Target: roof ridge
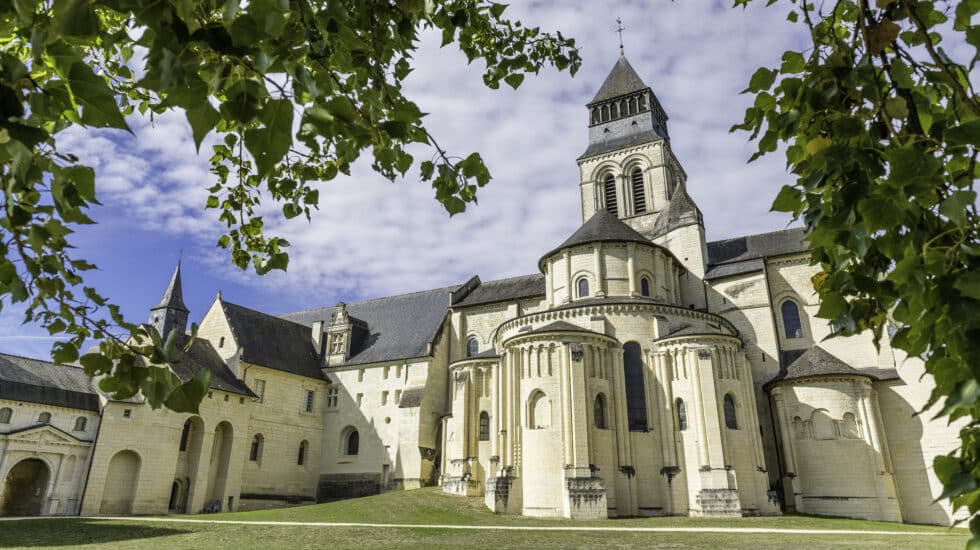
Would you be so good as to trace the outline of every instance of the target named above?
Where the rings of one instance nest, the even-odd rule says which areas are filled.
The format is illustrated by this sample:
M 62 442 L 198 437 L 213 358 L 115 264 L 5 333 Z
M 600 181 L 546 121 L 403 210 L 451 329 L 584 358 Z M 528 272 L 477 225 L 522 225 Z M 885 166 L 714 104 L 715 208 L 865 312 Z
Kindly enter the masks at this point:
M 403 297 L 430 292 L 446 290 L 451 291 L 456 289 L 463 285 L 449 285 L 449 286 L 409 292 L 387 296 L 382 296 L 354 302 L 344 302 L 348 306 L 358 304 L 362 304 L 386 299 Z M 294 311 L 273 315 L 280 318 L 284 315 L 290 315 L 306 313 L 328 308 L 336 307 L 336 305 L 326 305 Z
M 736 236 L 712 241 L 707 241 L 706 244 L 712 244 L 719 243 L 752 237 L 767 235 L 775 233 L 787 232 L 797 230 L 805 230 L 805 227 L 799 226 L 762 232 Z
M 481 282 L 481 286 L 491 283 L 496 283 L 510 281 L 517 279 L 526 278 L 531 278 L 544 277 L 544 275 L 540 273 L 531 273 L 533 274 L 522 275 L 493 280 L 485 281 Z
M 296 325 L 305 329 L 310 329 L 306 325 L 281 317 L 282 316 L 267 313 L 232 302 L 222 299 L 221 302 L 222 306 L 229 305 L 254 313 L 276 320 Z
M 29 357 L 29 356 L 0 351 L 0 355 L 5 356 L 18 358 L 31 360 L 49 364 L 50 365 L 60 367 L 68 367 L 77 369 L 84 370 L 84 367 L 77 365 L 69 363 L 57 363 L 53 361 L 44 359 L 40 359 L 35 357 Z

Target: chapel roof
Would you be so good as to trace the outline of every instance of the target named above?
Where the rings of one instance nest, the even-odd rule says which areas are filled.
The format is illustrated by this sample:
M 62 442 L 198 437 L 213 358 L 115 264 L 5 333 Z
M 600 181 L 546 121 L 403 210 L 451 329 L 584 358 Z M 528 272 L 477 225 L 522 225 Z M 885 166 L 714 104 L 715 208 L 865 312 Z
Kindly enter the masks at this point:
M 764 258 L 791 254 L 804 253 L 809 249 L 804 241 L 805 229 L 800 227 L 715 241 L 706 243 L 708 268 L 705 279 L 711 279 L 762 270 Z
M 845 375 L 866 377 L 875 380 L 885 380 L 897 378 L 897 373 L 892 369 L 856 369 L 819 346 L 814 346 L 806 350 L 787 365 L 782 365 L 778 374 L 766 383 L 767 386 L 779 382 L 796 379 L 826 376 L 838 376 Z
M 589 105 L 642 90 L 648 88 L 633 68 L 622 52 L 620 56 L 594 97 L 589 103 Z
M 544 259 L 565 248 L 597 242 L 634 242 L 654 246 L 652 242 L 632 228 L 613 214 L 601 208 L 566 240 L 554 249 L 543 255 L 539 263 L 540 268 L 543 264 Z
M 592 334 L 602 334 L 564 321 L 556 321 L 540 327 L 526 332 L 520 332 L 511 337 L 512 338 L 534 335 L 561 332 L 572 332 Z
M 348 314 L 364 322 L 367 327 L 352 339 L 349 359 L 340 365 L 353 365 L 422 357 L 431 353 L 429 347 L 441 329 L 450 304 L 450 296 L 459 286 L 441 288 L 345 304 Z M 315 321 L 331 319 L 334 306 L 283 314 L 278 317 L 284 322 L 304 326 L 307 341 L 310 341 L 310 328 Z
M 174 309 L 189 312 L 183 301 L 182 295 L 181 268 L 179 260 L 169 284 L 160 302 L 150 310 L 162 309 L 163 308 Z
M 491 281 L 481 282 L 467 294 L 455 301 L 452 305 L 456 307 L 463 307 L 542 296 L 546 293 L 545 279 L 543 274 L 536 274 L 526 275 Z

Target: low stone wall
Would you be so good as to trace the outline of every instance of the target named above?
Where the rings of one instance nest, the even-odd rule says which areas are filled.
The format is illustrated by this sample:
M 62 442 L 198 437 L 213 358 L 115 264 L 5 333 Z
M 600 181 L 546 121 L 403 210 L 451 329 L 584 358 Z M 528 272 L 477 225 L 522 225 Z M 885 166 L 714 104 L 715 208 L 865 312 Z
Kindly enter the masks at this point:
M 359 473 L 361 474 L 327 474 L 321 475 L 318 484 L 316 498 L 317 502 L 375 495 L 381 492 L 381 474 Z
M 717 489 L 702 489 L 696 497 L 697 511 L 692 510 L 692 516 L 711 517 L 742 517 L 742 512 L 738 493 L 737 489 L 719 488 Z
M 565 516 L 571 519 L 589 520 L 600 519 L 607 519 L 608 515 L 606 492 L 603 481 L 600 477 L 565 478 L 565 487 L 566 497 L 568 501 Z

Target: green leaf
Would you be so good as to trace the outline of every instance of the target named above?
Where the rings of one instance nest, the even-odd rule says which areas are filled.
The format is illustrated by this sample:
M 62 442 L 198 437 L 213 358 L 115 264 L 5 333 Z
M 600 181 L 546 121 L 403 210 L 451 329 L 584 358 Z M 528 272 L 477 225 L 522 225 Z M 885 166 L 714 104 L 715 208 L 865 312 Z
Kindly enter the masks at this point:
M 91 68 L 83 62 L 79 61 L 72 64 L 68 75 L 67 80 L 74 98 L 82 108 L 80 120 L 83 124 L 96 127 L 109 127 L 130 130 L 116 102 L 115 96 L 109 88 L 103 78 L 93 73 Z
M 210 369 L 201 369 L 194 377 L 178 386 L 166 397 L 163 404 L 169 409 L 176 412 L 198 414 L 200 403 L 209 390 L 210 384 Z
M 56 0 L 51 11 L 53 18 L 53 28 L 59 35 L 76 38 L 90 38 L 98 35 L 100 28 L 99 18 L 92 6 L 92 3 L 86 0 Z
M 107 373 L 112 370 L 113 363 L 109 358 L 98 352 L 95 352 L 82 355 L 79 361 L 89 376 L 95 376 L 99 374 Z
M 802 73 L 805 68 L 805 59 L 801 53 L 793 51 L 788 51 L 783 54 L 780 72 L 784 74 L 793 74 Z
M 79 358 L 77 347 L 69 342 L 56 342 L 52 348 L 52 356 L 55 363 L 62 364 L 72 363 Z
M 757 92 L 767 90 L 771 87 L 775 80 L 777 73 L 774 71 L 764 68 L 760 68 L 751 76 L 749 87 L 744 91 Z
M 270 100 L 260 113 L 259 117 L 264 124 L 263 128 L 247 130 L 244 134 L 245 145 L 254 158 L 259 175 L 263 176 L 271 172 L 282 159 L 292 144 L 291 129 L 292 131 L 293 105 L 289 100 Z
M 771 211 L 782 212 L 788 212 L 793 213 L 798 212 L 801 206 L 802 196 L 801 191 L 794 187 L 786 185 L 782 187 L 771 207 Z
M 504 78 L 505 82 L 509 85 L 514 89 L 516 89 L 520 86 L 524 79 L 524 74 L 519 73 L 511 74 Z
M 185 114 L 192 129 L 194 139 L 196 148 L 199 153 L 201 144 L 206 136 L 215 126 L 221 118 L 217 110 L 212 107 L 209 102 L 203 101 L 195 107 L 186 110 Z
M 938 211 L 956 224 L 963 225 L 967 223 L 967 208 L 975 202 L 977 195 L 975 191 L 969 190 L 958 190 L 950 194 L 941 204 Z
M 963 275 L 954 283 L 954 287 L 963 295 L 974 299 L 980 301 L 980 272 L 974 271 Z
M 972 145 L 976 147 L 980 146 L 980 119 L 956 126 L 946 130 L 945 136 L 949 143 L 953 144 Z

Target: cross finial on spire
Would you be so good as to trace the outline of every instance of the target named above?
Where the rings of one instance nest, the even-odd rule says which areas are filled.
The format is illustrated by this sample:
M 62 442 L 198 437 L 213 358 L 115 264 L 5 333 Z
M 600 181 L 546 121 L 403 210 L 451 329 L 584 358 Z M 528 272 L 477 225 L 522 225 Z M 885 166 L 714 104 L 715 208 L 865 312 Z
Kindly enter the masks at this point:
M 622 38 L 622 32 L 626 28 L 622 26 L 622 22 L 621 17 L 617 17 L 617 27 L 615 31 L 619 34 L 619 46 L 622 55 L 624 52 L 624 48 Z

